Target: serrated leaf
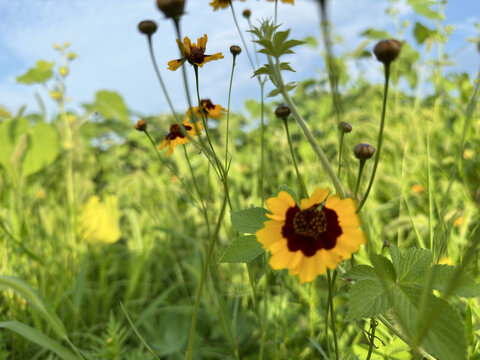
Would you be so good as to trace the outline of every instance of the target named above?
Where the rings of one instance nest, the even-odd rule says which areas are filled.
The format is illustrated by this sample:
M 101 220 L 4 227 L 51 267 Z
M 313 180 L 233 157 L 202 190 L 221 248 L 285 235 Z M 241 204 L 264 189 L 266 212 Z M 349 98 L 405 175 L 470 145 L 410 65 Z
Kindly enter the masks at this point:
M 391 306 L 387 293 L 381 282 L 377 279 L 358 280 L 352 287 L 349 292 L 347 320 L 354 320 L 374 316 L 386 312 Z
M 245 235 L 247 236 L 242 236 L 234 240 L 226 250 L 219 262 L 222 263 L 244 263 L 249 262 L 256 258 L 259 255 L 264 252 L 261 244 L 257 240 L 255 235 Z
M 235 211 L 231 211 L 231 220 L 232 224 L 236 230 L 242 233 L 252 234 L 264 227 L 264 222 L 270 219 L 265 215 L 269 212 L 265 208 L 257 207 L 251 207 L 251 208 Z
M 107 120 L 115 120 L 121 122 L 130 122 L 129 117 L 127 106 L 124 102 L 122 97 L 117 93 L 112 91 L 103 90 L 96 93 L 95 100 L 95 107 L 100 114 Z
M 290 194 L 297 204 L 299 205 L 300 203 L 299 197 L 297 193 L 291 188 L 287 185 L 286 184 L 282 184 L 277 190 L 276 194 L 277 196 L 280 191 L 285 191 Z
M 372 254 L 370 258 L 372 264 L 374 268 L 374 270 L 378 277 L 382 279 L 387 282 L 395 282 L 397 278 L 393 265 L 390 260 L 385 257 L 381 255 Z
M 280 49 L 284 43 L 288 36 L 290 32 L 290 30 L 285 30 L 287 31 L 279 31 L 274 34 L 273 41 L 273 45 L 275 49 Z
M 392 341 L 385 346 L 378 341 L 375 341 L 377 348 L 374 348 L 370 358 L 370 360 L 408 360 L 412 358 L 410 351 L 410 347 L 398 338 L 394 338 Z M 355 355 L 359 355 L 362 359 L 368 357 L 369 348 L 369 344 L 363 344 L 361 345 L 356 345 L 353 347 Z
M 44 83 L 54 76 L 52 70 L 55 65 L 55 62 L 49 62 L 42 60 L 38 60 L 35 67 L 31 68 L 24 74 L 16 78 L 17 82 L 25 84 Z
M 453 289 L 452 294 L 463 297 L 473 297 L 480 296 L 480 285 L 476 283 L 474 279 L 470 274 L 463 272 L 460 277 L 456 282 Z M 437 264 L 432 267 L 434 279 L 433 288 L 441 292 L 445 292 L 449 288 L 452 278 L 457 270 L 454 266 L 442 265 Z
M 396 247 L 392 245 L 390 249 L 393 263 L 398 282 L 404 283 L 414 283 L 418 284 L 423 279 L 431 264 L 432 258 L 431 250 L 412 248 L 408 249 L 404 254 Z
M 341 276 L 343 279 L 348 280 L 377 280 L 377 275 L 374 268 L 370 266 L 366 265 L 356 265 L 350 269 Z

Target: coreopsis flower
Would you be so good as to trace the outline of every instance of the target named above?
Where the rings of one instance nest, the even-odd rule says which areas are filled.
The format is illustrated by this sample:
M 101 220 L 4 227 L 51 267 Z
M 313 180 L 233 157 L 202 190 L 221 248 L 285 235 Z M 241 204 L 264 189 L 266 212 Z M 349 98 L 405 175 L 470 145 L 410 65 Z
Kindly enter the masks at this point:
M 119 225 L 120 217 L 120 211 L 118 205 L 118 198 L 114 195 L 105 196 L 103 200 L 98 196 L 94 195 L 89 198 L 87 202 L 83 205 L 78 219 L 80 231 L 83 239 L 92 244 L 110 244 L 115 242 L 120 238 L 121 234 Z
M 167 134 L 159 147 L 160 150 L 168 145 L 167 158 L 172 154 L 176 146 L 180 144 L 186 144 L 191 140 L 183 133 L 186 132 L 192 137 L 198 134 L 196 130 L 200 131 L 203 129 L 203 125 L 199 122 L 195 124 L 191 124 L 188 117 L 183 121 L 182 125 L 175 123 L 170 126 L 169 133 Z M 181 126 L 183 126 L 183 132 L 182 130 Z
M 213 0 L 213 1 L 209 3 L 213 8 L 214 10 L 215 11 L 219 9 L 224 9 L 228 7 L 230 5 L 231 1 L 232 0 Z M 240 1 L 244 1 L 246 0 L 242 0 Z
M 301 283 L 313 281 L 317 275 L 325 274 L 326 269 L 335 269 L 342 260 L 350 258 L 366 240 L 364 232 L 359 228 L 361 222 L 356 212 L 356 203 L 351 199 L 340 199 L 338 195 L 328 197 L 329 189 L 317 188 L 310 198 L 301 200 L 300 209 L 290 194 L 284 191 L 279 192 L 277 196 L 271 198 L 266 201 L 267 206 L 271 213 L 266 215 L 272 220 L 264 221 L 264 227 L 256 232 L 257 240 L 272 253 L 269 264 L 274 269 L 288 268 L 293 275 L 298 275 Z
M 294 5 L 294 0 L 281 0 L 282 3 L 289 3 L 293 5 Z M 276 1 L 274 0 L 267 0 L 271 2 Z
M 193 65 L 197 65 L 201 67 L 206 63 L 213 60 L 217 60 L 223 58 L 223 54 L 221 52 L 211 55 L 205 55 L 206 45 L 208 38 L 206 34 L 202 38 L 198 38 L 197 44 L 193 43 L 193 45 L 188 37 L 184 37 L 183 43 L 178 39 L 176 40 L 179 48 L 181 51 L 182 56 L 180 59 L 174 60 L 168 62 L 168 69 L 174 71 L 180 67 L 186 61 Z
M 211 101 L 210 99 L 202 99 L 201 102 L 201 106 L 204 116 L 207 117 L 219 120 L 223 116 L 223 112 L 228 111 L 220 106 L 222 105 L 214 105 Z M 198 107 L 193 107 L 193 111 L 196 117 L 201 119 L 202 118 L 202 114 L 200 112 L 200 108 Z M 190 112 L 190 108 L 187 112 L 188 116 L 191 116 Z

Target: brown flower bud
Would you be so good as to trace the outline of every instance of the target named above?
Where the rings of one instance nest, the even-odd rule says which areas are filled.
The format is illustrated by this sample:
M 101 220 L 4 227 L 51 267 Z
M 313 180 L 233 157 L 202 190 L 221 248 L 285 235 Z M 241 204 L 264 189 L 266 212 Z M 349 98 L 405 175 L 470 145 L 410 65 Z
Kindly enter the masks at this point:
M 369 159 L 374 155 L 375 151 L 375 147 L 369 144 L 365 143 L 358 143 L 354 148 L 354 154 L 358 160 L 365 160 Z
M 242 50 L 240 46 L 234 45 L 233 44 L 230 48 L 230 52 L 235 56 L 241 53 Z
M 145 131 L 147 127 L 147 123 L 146 120 L 142 119 L 136 122 L 135 126 L 134 126 L 136 130 L 141 131 Z
M 342 132 L 346 133 L 350 133 L 352 130 L 352 126 L 348 123 L 344 121 L 343 121 L 339 123 L 339 128 Z
M 150 36 L 155 33 L 157 29 L 157 25 L 154 21 L 148 20 L 143 20 L 145 21 L 141 21 L 138 25 L 138 30 L 143 34 Z
M 402 44 L 399 40 L 393 39 L 386 39 L 378 42 L 375 46 L 373 51 L 378 61 L 388 64 L 397 58 L 400 52 Z
M 384 240 L 383 247 L 390 248 L 391 246 L 390 242 L 388 240 Z
M 248 19 L 249 17 L 250 19 L 251 14 L 251 10 L 249 9 L 245 9 L 242 14 L 244 17 Z
M 288 106 L 284 105 L 279 105 L 275 110 L 275 115 L 285 121 L 289 115 L 290 115 L 291 111 Z
M 170 18 L 179 18 L 184 12 L 185 0 L 157 0 L 157 7 L 164 13 L 165 17 Z

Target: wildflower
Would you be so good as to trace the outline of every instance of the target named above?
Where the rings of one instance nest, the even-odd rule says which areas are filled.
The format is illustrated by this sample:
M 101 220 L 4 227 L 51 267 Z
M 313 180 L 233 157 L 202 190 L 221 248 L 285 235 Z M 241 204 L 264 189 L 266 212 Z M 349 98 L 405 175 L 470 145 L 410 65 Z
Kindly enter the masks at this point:
M 317 275 L 325 273 L 327 268 L 335 269 L 342 260 L 350 258 L 352 253 L 356 252 L 362 244 L 366 242 L 365 234 L 359 228 L 361 223 L 356 211 L 355 202 L 351 199 L 340 199 L 338 195 L 331 196 L 327 199 L 330 190 L 317 188 L 310 198 L 301 200 L 300 209 L 294 199 L 285 191 L 279 192 L 277 196 L 266 200 L 267 207 L 272 213 L 267 215 L 271 220 L 263 222 L 265 227 L 256 232 L 257 240 L 262 244 L 264 249 L 269 249 L 272 254 L 269 264 L 274 269 L 289 268 L 292 275 L 298 275 L 301 283 L 313 281 Z
M 352 130 L 352 125 L 347 122 L 343 121 L 339 123 L 339 129 L 344 133 L 350 133 Z
M 251 10 L 249 9 L 245 9 L 242 13 L 243 16 L 247 19 L 249 19 L 251 15 Z
M 58 71 L 59 73 L 62 77 L 66 77 L 68 74 L 68 68 L 61 66 L 63 67 L 59 67 Z
M 242 50 L 240 46 L 236 45 L 232 45 L 230 48 L 230 51 L 232 55 L 236 56 L 240 54 Z
M 157 25 L 154 21 L 150 20 L 142 20 L 138 25 L 138 29 L 141 33 L 146 35 L 149 36 L 153 35 L 157 30 Z
M 219 120 L 223 116 L 223 112 L 228 111 L 220 106 L 222 105 L 214 105 L 211 101 L 210 99 L 202 99 L 201 102 L 201 106 L 204 116 Z M 193 107 L 193 111 L 196 117 L 201 119 L 202 118 L 202 114 L 200 112 L 200 108 L 198 107 Z M 188 116 L 191 116 L 190 109 L 187 112 Z
M 455 227 L 459 227 L 463 222 L 463 217 L 459 216 L 461 217 L 459 217 L 453 222 L 453 226 Z
M 79 217 L 79 224 L 82 237 L 88 242 L 97 244 L 101 243 L 106 244 L 114 243 L 120 238 L 121 234 L 119 226 L 120 214 L 118 203 L 118 198 L 114 195 L 108 195 L 102 201 L 99 196 L 94 195 L 89 198 L 82 208 Z
M 196 129 L 200 130 L 203 129 L 203 125 L 201 123 L 197 123 L 196 126 L 194 124 L 190 124 L 188 116 L 183 122 L 183 131 L 179 124 L 174 123 L 170 126 L 169 133 L 165 137 L 162 143 L 159 147 L 160 150 L 168 145 L 167 158 L 172 154 L 176 146 L 180 144 L 186 144 L 191 140 L 183 133 L 185 132 L 192 136 L 197 135 Z
M 157 5 L 158 9 L 164 13 L 165 17 L 169 18 L 178 19 L 183 13 L 184 12 L 185 0 L 157 0 Z
M 179 48 L 182 54 L 182 59 L 173 60 L 168 62 L 168 69 L 174 71 L 177 69 L 186 61 L 193 65 L 197 65 L 201 67 L 207 62 L 223 58 L 223 54 L 220 52 L 213 55 L 205 55 L 206 45 L 208 38 L 206 34 L 201 38 L 198 37 L 197 44 L 193 43 L 193 45 L 188 37 L 184 37 L 183 43 L 179 41 L 179 39 L 176 40 Z
M 291 112 L 291 111 L 288 106 L 284 105 L 279 105 L 275 110 L 275 115 L 280 118 L 284 121 L 287 119 Z
M 137 121 L 134 127 L 136 130 L 142 132 L 146 130 L 147 128 L 147 124 L 146 120 L 142 119 L 141 119 Z
M 230 5 L 231 1 L 232 0 L 213 0 L 213 1 L 209 3 L 213 8 L 215 12 L 217 10 L 220 8 L 223 9 L 227 8 Z M 244 1 L 246 0 L 242 0 L 240 1 Z
M 418 193 L 420 193 L 424 191 L 425 189 L 422 185 L 418 184 L 414 184 L 411 188 L 413 192 Z
M 281 0 L 283 4 L 284 3 L 289 3 L 293 5 L 294 5 L 294 0 Z M 276 1 L 274 0 L 267 0 L 271 2 Z

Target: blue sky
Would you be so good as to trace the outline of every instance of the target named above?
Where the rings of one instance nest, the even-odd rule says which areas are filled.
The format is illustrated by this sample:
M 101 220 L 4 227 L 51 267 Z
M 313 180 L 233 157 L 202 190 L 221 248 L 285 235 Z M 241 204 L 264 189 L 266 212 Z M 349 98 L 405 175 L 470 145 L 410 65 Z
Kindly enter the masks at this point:
M 15 83 L 15 77 L 23 73 L 39 59 L 59 60 L 52 44 L 70 41 L 72 50 L 80 56 L 71 64 L 71 73 L 67 80 L 68 94 L 73 98 L 72 105 L 93 101 L 95 92 L 101 89 L 116 90 L 123 96 L 129 108 L 137 112 L 150 115 L 167 112 L 168 108 L 156 79 L 148 56 L 146 40 L 136 29 L 138 22 L 145 19 L 157 20 L 159 28 L 154 37 L 154 46 L 159 66 L 175 106 L 179 111 L 186 108 L 181 82 L 181 73 L 167 70 L 167 61 L 178 57 L 173 27 L 157 10 L 153 0 L 15 0 L 0 0 L 0 104 L 15 113 L 25 103 L 28 112 L 38 109 L 33 91 L 39 91 L 51 112 L 55 107 L 41 87 L 31 87 Z M 194 40 L 208 33 L 207 53 L 223 52 L 226 58 L 205 65 L 199 74 L 202 97 L 211 98 L 214 103 L 226 105 L 231 64 L 230 45 L 235 44 L 242 46 L 229 9 L 213 12 L 207 0 L 187 0 L 186 14 L 182 20 L 183 34 Z M 334 49 L 339 53 L 354 50 L 362 40 L 357 34 L 369 27 L 388 30 L 395 35 L 395 28 L 391 17 L 384 13 L 390 3 L 385 0 L 330 0 L 330 15 L 335 31 L 344 41 Z M 447 5 L 445 23 L 454 26 L 453 34 L 446 46 L 446 52 L 460 51 L 452 59 L 456 64 L 452 71 L 466 71 L 474 75 L 480 64 L 480 56 L 474 44 L 465 42 L 468 37 L 479 37 L 474 24 L 480 21 L 480 0 L 451 0 Z M 307 36 L 320 37 L 318 11 L 316 0 L 296 0 L 295 6 L 279 3 L 279 22 L 292 29 L 292 36 L 301 39 Z M 258 83 L 251 76 L 252 72 L 245 53 L 241 53 L 235 72 L 232 105 L 233 110 L 242 110 L 245 99 L 258 98 Z M 308 47 L 299 47 L 296 54 L 288 58 L 297 73 L 288 76 L 292 80 L 299 80 L 314 76 L 322 69 L 320 50 Z M 240 13 L 246 8 L 252 9 L 252 19 L 273 17 L 273 3 L 262 0 L 233 1 L 241 25 L 245 30 L 248 25 Z M 364 63 L 361 69 L 350 63 L 349 70 L 353 76 L 360 71 L 375 82 L 381 76 L 380 65 L 373 59 Z M 418 18 L 403 0 L 398 0 L 399 20 L 414 23 Z M 412 41 L 411 34 L 406 34 L 407 41 Z M 193 87 L 193 77 L 190 82 Z

